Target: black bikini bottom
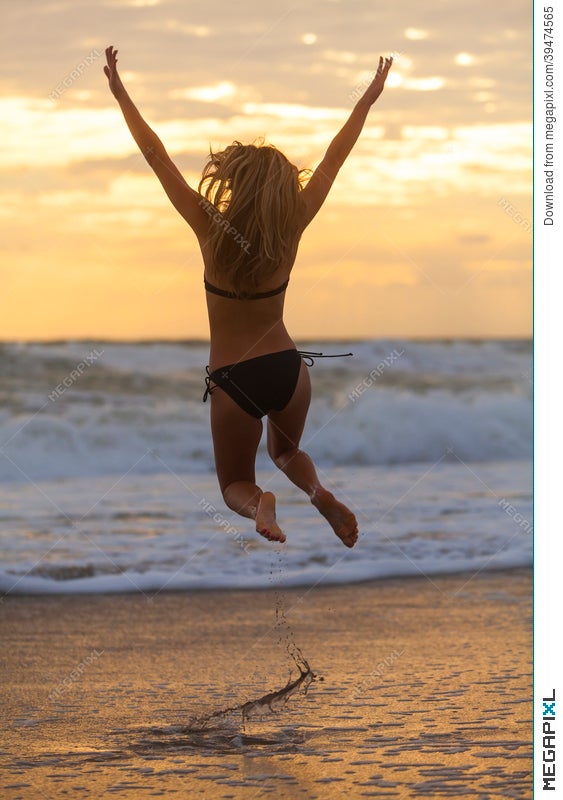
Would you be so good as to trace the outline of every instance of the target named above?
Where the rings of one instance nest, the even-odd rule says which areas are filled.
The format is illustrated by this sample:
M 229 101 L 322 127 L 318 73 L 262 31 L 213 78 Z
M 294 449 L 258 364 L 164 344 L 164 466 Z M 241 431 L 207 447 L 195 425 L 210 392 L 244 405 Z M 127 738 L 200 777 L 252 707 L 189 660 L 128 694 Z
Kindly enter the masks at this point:
M 339 357 L 350 353 L 332 356 L 293 349 L 281 351 L 267 354 L 221 367 L 210 372 L 207 365 L 206 389 L 202 401 L 206 402 L 208 395 L 218 386 L 232 398 L 240 408 L 252 416 L 259 419 L 273 411 L 281 411 L 286 407 L 294 393 L 298 380 L 302 358 L 312 366 L 314 357 Z M 216 386 L 211 386 L 212 381 Z
M 259 419 L 273 411 L 280 411 L 287 405 L 295 390 L 301 365 L 301 356 L 295 348 L 256 357 L 219 368 L 210 373 L 207 366 L 206 388 L 203 403 L 216 386 L 222 389 L 247 413 Z M 209 386 L 212 380 L 215 386 Z

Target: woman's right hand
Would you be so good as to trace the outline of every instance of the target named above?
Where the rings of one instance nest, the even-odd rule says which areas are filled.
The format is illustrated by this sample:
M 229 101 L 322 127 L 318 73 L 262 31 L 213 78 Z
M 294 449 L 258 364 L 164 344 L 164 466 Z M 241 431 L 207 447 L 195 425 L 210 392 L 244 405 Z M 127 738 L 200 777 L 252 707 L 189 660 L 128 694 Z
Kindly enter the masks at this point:
M 384 60 L 381 55 L 379 62 L 378 69 L 372 82 L 368 87 L 363 96 L 362 99 L 368 101 L 371 105 L 376 101 L 382 92 L 385 84 L 386 79 L 393 62 L 393 58 L 389 57 Z
M 104 72 L 108 80 L 110 89 L 113 95 L 117 98 L 120 92 L 124 91 L 124 87 L 117 71 L 117 50 L 114 50 L 113 46 L 108 46 L 105 51 L 107 62 L 107 66 L 104 66 Z

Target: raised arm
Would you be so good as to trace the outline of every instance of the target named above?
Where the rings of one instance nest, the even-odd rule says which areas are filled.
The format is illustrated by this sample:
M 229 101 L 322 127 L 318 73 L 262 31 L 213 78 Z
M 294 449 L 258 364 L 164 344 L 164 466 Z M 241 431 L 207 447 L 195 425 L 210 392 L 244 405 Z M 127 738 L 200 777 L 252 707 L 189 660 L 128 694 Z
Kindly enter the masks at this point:
M 189 186 L 169 156 L 163 144 L 157 135 L 144 120 L 125 89 L 117 70 L 117 51 L 111 46 L 106 49 L 107 64 L 103 69 L 108 80 L 110 89 L 118 102 L 128 127 L 141 152 L 155 173 L 172 203 L 198 236 L 204 235 L 208 224 L 208 218 L 200 204 L 201 196 Z
M 372 82 L 358 101 L 346 123 L 330 144 L 323 159 L 314 172 L 301 194 L 305 205 L 305 216 L 303 228 L 307 226 L 319 210 L 327 196 L 337 174 L 356 142 L 361 132 L 370 109 L 382 92 L 393 59 L 380 57 L 378 69 Z

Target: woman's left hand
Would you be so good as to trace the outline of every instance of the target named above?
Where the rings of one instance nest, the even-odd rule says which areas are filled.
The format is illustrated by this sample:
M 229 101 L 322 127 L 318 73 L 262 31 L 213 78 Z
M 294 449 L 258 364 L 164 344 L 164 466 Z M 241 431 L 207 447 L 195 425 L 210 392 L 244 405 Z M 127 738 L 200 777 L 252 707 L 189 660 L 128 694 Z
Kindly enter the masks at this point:
M 114 50 L 113 46 L 109 46 L 106 51 L 107 66 L 104 66 L 104 72 L 108 80 L 110 89 L 113 95 L 117 98 L 120 92 L 124 92 L 124 87 L 120 77 L 117 71 L 117 50 Z

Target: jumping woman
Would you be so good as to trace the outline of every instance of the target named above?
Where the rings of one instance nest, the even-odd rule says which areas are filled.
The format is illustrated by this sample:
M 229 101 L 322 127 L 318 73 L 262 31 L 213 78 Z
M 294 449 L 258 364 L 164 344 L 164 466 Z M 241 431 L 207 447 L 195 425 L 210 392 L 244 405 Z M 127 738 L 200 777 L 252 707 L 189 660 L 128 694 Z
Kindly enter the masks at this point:
M 212 436 L 218 482 L 227 507 L 255 521 L 256 531 L 269 540 L 282 542 L 286 539 L 276 520 L 274 494 L 261 490 L 255 481 L 255 459 L 263 428 L 262 417 L 267 416 L 267 450 L 274 463 L 297 486 L 304 491 L 346 546 L 353 548 L 359 533 L 354 514 L 321 485 L 311 458 L 299 446 L 312 393 L 307 365 L 284 326 L 283 313 L 285 294 L 302 233 L 320 209 L 340 169 L 359 136 L 371 107 L 381 94 L 393 59 L 380 57 L 377 73 L 309 180 L 274 146 L 243 145 L 237 142 L 209 156 L 197 192 L 187 184 L 154 131 L 145 122 L 124 87 L 117 70 L 117 51 L 111 46 L 106 49 L 107 66 L 103 67 L 110 89 L 119 104 L 133 138 L 173 204 L 197 236 L 204 264 L 204 280 L 210 327 L 210 351 L 204 400 L 210 395 Z

